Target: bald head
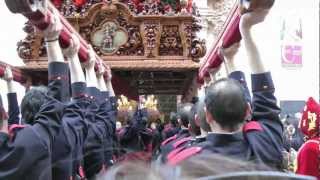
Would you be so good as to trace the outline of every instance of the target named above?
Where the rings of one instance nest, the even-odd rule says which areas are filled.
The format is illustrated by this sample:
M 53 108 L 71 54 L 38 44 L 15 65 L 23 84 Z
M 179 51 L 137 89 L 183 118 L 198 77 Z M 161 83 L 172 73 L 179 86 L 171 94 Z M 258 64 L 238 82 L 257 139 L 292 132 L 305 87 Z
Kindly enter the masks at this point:
M 205 99 L 206 107 L 207 111 L 211 114 L 212 118 L 223 128 L 231 130 L 235 130 L 240 124 L 244 122 L 248 106 L 245 98 L 245 94 L 242 87 L 237 81 L 230 79 L 221 79 L 209 87 L 208 87 Z

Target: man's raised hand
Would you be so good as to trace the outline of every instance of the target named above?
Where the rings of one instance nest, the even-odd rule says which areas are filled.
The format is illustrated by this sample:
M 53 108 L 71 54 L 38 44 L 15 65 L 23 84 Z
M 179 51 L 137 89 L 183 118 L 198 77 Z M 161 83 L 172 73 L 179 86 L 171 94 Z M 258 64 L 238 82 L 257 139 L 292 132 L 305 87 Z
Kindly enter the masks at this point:
M 91 45 L 89 45 L 88 49 L 89 57 L 89 61 L 86 63 L 85 67 L 86 69 L 90 70 L 94 69 L 96 62 L 96 55 Z
M 71 38 L 70 44 L 68 48 L 63 50 L 63 53 L 65 57 L 69 60 L 73 60 L 76 58 L 74 57 L 78 55 L 78 52 L 80 48 L 80 41 L 78 37 L 72 33 Z
M 48 42 L 57 41 L 62 30 L 63 26 L 60 20 L 60 16 L 58 11 L 54 9 L 53 12 L 53 16 L 50 16 L 50 22 L 51 22 L 47 28 L 43 31 L 43 35 L 44 35 L 46 41 Z
M 250 30 L 252 26 L 253 26 L 262 22 L 266 19 L 265 18 L 269 12 L 269 10 L 267 9 L 257 9 L 254 11 L 246 13 L 241 16 L 240 25 L 240 31 L 243 35 L 243 31 L 246 30 Z
M 234 44 L 227 48 L 225 48 L 221 47 L 220 50 L 219 54 L 225 58 L 223 59 L 229 60 L 227 61 L 233 60 L 234 57 L 238 51 L 240 46 L 240 43 L 234 43 Z
M 13 74 L 11 68 L 8 66 L 7 65 L 4 73 L 3 79 L 8 82 L 13 80 Z

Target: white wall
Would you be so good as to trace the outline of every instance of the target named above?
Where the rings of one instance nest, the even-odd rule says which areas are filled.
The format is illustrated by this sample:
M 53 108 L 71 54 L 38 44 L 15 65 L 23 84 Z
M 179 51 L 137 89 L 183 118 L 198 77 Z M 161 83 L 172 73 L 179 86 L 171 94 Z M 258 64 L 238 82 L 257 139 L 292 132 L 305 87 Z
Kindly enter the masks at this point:
M 306 100 L 309 96 L 313 96 L 314 98 L 319 99 L 319 0 L 310 0 L 306 1 L 296 0 L 276 0 L 275 4 L 270 13 L 264 22 L 254 27 L 253 32 L 262 57 L 265 61 L 267 66 L 272 72 L 276 88 L 276 93 L 278 100 Z M 302 30 L 303 34 L 302 45 L 303 46 L 302 67 L 286 68 L 282 66 L 281 57 L 281 42 L 280 38 L 283 19 L 285 19 L 289 22 L 296 22 L 300 15 L 302 22 Z M 249 72 L 249 71 L 246 59 L 246 55 L 242 45 L 242 47 L 236 57 L 236 62 L 244 71 Z M 248 72 L 247 79 L 250 79 Z M 209 46 L 208 49 L 212 49 Z M 224 72 L 221 73 L 223 76 Z
M 279 100 L 306 100 L 308 96 L 312 96 L 317 99 L 319 99 L 319 0 L 310 0 L 306 1 L 296 0 L 277 0 L 274 6 L 266 20 L 263 24 L 257 26 L 254 30 L 254 34 L 257 40 L 262 57 L 272 72 L 274 81 L 276 86 L 276 93 Z M 282 67 L 281 60 L 280 35 L 282 24 L 282 19 L 285 18 L 289 21 L 295 21 L 300 15 L 302 22 L 302 27 L 303 35 L 302 44 L 303 48 L 302 63 L 302 67 L 290 69 Z M 239 61 L 246 57 L 242 50 L 239 55 Z
M 12 14 L 8 9 L 5 4 L 5 1 L 0 1 L 0 17 L 2 17 L 2 24 L 0 32 L 0 60 L 9 64 L 14 65 L 23 65 L 22 61 L 19 57 L 16 50 L 17 46 L 16 45 L 18 41 L 23 39 L 25 36 L 25 34 L 22 29 L 24 24 L 26 20 L 22 15 L 18 14 Z M 4 102 L 4 106 L 7 107 L 7 100 L 6 95 L 7 91 L 6 84 L 3 80 L 0 79 L 0 93 Z M 23 97 L 24 93 L 24 89 L 20 84 L 16 83 L 15 82 L 15 86 L 18 92 L 18 98 L 19 100 Z

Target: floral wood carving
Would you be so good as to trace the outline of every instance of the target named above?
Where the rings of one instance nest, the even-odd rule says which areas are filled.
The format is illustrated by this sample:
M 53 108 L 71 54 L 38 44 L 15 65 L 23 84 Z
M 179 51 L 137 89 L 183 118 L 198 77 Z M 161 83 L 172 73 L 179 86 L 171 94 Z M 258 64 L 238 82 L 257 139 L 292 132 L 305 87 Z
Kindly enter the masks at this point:
M 25 39 L 21 40 L 17 43 L 17 49 L 19 57 L 21 57 L 23 59 L 31 59 L 33 54 L 32 55 L 33 50 L 32 46 L 35 40 L 35 29 L 30 22 L 26 22 L 24 27 L 23 30 L 27 33 L 27 37 Z
M 112 1 L 92 0 L 88 0 L 81 8 L 77 6 L 75 12 L 65 17 L 86 41 L 92 43 L 95 50 L 99 56 L 119 56 L 121 60 L 127 58 L 137 60 L 153 59 L 163 59 L 158 56 L 173 56 L 172 59 L 185 59 L 197 61 L 197 60 L 205 50 L 201 40 L 197 40 L 196 32 L 200 30 L 199 19 L 194 15 L 180 15 L 173 9 L 174 14 L 168 15 L 159 10 L 160 14 L 156 15 L 145 15 L 132 13 L 130 10 L 130 4 L 132 0 L 125 1 L 116 0 Z M 19 42 L 18 47 L 19 55 L 24 59 L 35 59 L 46 56 L 46 50 L 41 33 L 33 33 L 34 28 L 27 27 L 28 37 L 24 40 Z M 105 50 L 101 49 L 103 43 L 93 43 L 92 36 L 97 30 L 102 29 L 106 22 L 113 22 L 117 25 L 116 30 L 121 30 L 122 34 L 126 34 L 126 41 L 119 44 L 115 47 L 111 46 Z M 105 36 L 99 36 L 102 38 L 98 41 L 106 40 Z M 109 38 L 111 45 L 114 40 L 113 38 Z M 67 0 L 62 3 L 68 4 Z M 160 4 L 164 2 L 160 0 Z M 111 37 L 114 36 L 111 32 Z M 62 5 L 60 9 L 64 7 Z
M 127 43 L 120 47 L 118 51 L 117 50 L 117 55 L 131 55 L 142 56 L 144 55 L 144 51 L 143 42 L 142 38 L 140 34 L 140 30 L 139 26 L 133 25 L 128 23 L 128 22 L 125 18 L 121 12 L 119 12 L 119 14 L 116 19 L 120 26 L 126 29 L 128 34 L 129 39 L 128 39 Z
M 117 55 L 130 55 L 143 56 L 144 54 L 144 50 L 143 43 L 142 39 L 140 35 L 139 28 L 138 26 L 129 26 L 127 30 L 129 38 L 129 39 L 125 45 L 121 46 L 117 52 Z
M 150 58 L 156 57 L 157 41 L 158 38 L 157 38 L 159 30 L 159 25 L 158 23 L 150 22 L 145 22 L 144 25 L 144 35 L 145 39 L 146 55 L 149 59 Z
M 163 26 L 161 34 L 159 51 L 159 55 L 181 56 L 183 55 L 183 49 L 180 35 L 179 30 L 179 26 L 177 25 L 167 25 Z
M 184 40 L 183 42 L 185 46 L 184 49 L 185 49 L 184 54 L 184 56 L 190 56 L 191 47 L 191 43 L 193 38 L 193 33 L 192 24 L 190 23 L 184 23 L 182 27 L 182 35 Z
M 207 50 L 206 48 L 206 44 L 205 40 L 194 39 L 192 42 L 191 47 L 191 55 L 193 58 L 194 59 L 198 60 L 200 58 L 204 56 L 205 56 Z

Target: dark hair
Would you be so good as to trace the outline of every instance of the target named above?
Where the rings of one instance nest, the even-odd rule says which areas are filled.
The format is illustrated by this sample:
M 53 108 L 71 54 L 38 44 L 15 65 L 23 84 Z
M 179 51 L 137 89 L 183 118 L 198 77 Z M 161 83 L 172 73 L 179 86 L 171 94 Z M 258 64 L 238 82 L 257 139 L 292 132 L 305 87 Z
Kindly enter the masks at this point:
M 223 128 L 232 131 L 236 130 L 239 125 L 245 121 L 246 111 L 248 107 L 247 103 L 243 89 L 240 84 L 236 81 L 231 79 L 224 79 L 219 80 L 212 85 L 208 87 L 207 92 L 205 98 L 205 102 L 207 111 L 211 114 L 215 121 Z
M 154 163 L 150 166 L 144 162 L 136 162 L 138 161 L 131 162 L 129 161 L 116 164 L 118 165 L 112 166 L 104 175 L 96 177 L 99 180 L 118 180 L 131 179 L 135 180 L 146 179 L 155 180 L 178 179 L 196 179 L 211 176 L 219 175 L 227 173 L 248 172 L 257 170 L 270 171 L 270 168 L 262 165 L 258 165 L 248 162 L 241 161 L 216 154 L 200 154 L 181 162 L 178 166 L 169 166 L 161 164 Z
M 199 100 L 199 97 L 193 97 L 191 101 L 192 104 L 196 104 Z
M 170 114 L 170 122 L 173 127 L 177 127 L 178 126 L 177 115 L 176 113 L 172 112 Z
M 197 113 L 198 103 L 195 104 L 191 106 L 193 106 L 191 110 L 192 116 L 189 121 L 191 129 L 190 130 L 192 134 L 192 135 L 197 136 L 201 134 L 200 125 L 200 124 L 196 122 L 196 117 Z
M 30 90 L 27 92 L 22 100 L 21 105 L 21 113 L 23 121 L 28 124 L 33 124 L 35 119 L 36 114 L 38 113 L 41 107 L 45 102 L 46 104 L 46 95 L 48 91 L 47 87 L 43 86 L 38 86 L 40 87 L 35 87 Z
M 193 105 L 190 103 L 184 103 L 186 104 L 182 104 L 178 111 L 178 115 L 180 120 L 181 125 L 185 127 L 189 127 L 188 126 L 190 122 L 194 117 L 193 112 L 192 114 L 192 109 Z
M 196 111 L 199 120 L 200 126 L 200 128 L 207 132 L 210 132 L 211 130 L 210 125 L 207 123 L 205 111 L 204 109 L 205 105 L 204 99 L 200 99 L 198 103 L 197 102 L 197 107 Z

